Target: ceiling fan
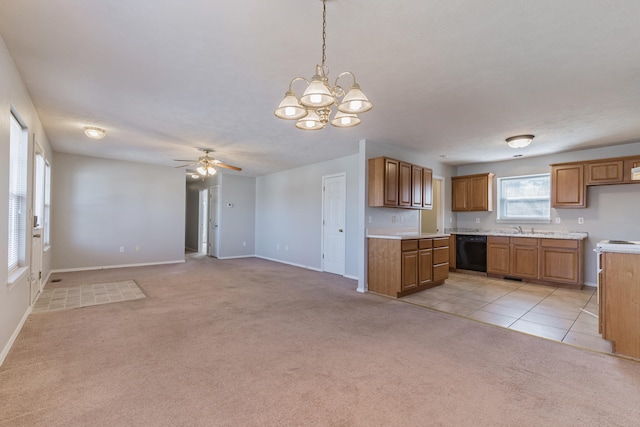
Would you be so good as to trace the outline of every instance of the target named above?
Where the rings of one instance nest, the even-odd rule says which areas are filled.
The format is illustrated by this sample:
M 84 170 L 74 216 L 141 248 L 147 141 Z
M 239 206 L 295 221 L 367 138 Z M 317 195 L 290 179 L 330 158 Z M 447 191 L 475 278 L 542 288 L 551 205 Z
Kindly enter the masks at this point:
M 209 156 L 209 153 L 213 151 L 208 149 L 201 149 L 205 154 L 204 156 L 200 156 L 197 160 L 174 159 L 174 161 L 189 162 L 189 163 L 175 167 L 178 168 L 193 166 L 197 166 L 196 169 L 199 174 L 204 177 L 209 176 L 214 176 L 217 172 L 217 168 L 219 167 L 237 171 L 243 170 L 239 167 L 226 164 L 214 158 Z

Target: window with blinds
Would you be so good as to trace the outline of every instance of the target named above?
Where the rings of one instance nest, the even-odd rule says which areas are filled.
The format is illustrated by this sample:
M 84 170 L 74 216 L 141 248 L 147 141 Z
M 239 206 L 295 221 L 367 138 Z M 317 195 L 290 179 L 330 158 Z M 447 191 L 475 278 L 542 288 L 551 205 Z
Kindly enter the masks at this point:
M 10 119 L 10 148 L 9 195 L 8 240 L 8 269 L 10 273 L 21 266 L 25 265 L 26 258 L 27 214 L 27 160 L 28 142 L 27 131 L 12 113 Z

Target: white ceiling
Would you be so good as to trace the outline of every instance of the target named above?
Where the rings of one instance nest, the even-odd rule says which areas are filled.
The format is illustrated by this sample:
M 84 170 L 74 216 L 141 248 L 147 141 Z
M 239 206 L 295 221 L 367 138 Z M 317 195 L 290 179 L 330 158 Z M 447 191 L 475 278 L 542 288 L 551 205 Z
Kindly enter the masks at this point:
M 332 80 L 345 69 L 354 72 L 374 107 L 356 128 L 303 132 L 272 114 L 294 76 L 310 78 L 321 59 L 322 3 L 318 0 L 186 0 L 176 1 L 162 0 L 1 0 L 0 5 L 0 32 L 37 108 L 48 137 L 56 151 L 175 166 L 174 158 L 196 158 L 200 147 L 213 148 L 216 159 L 243 167 L 243 174 L 255 176 L 356 153 L 360 138 L 419 150 L 451 165 L 508 159 L 517 153 L 532 156 L 583 148 L 640 141 L 640 0 L 400 0 L 329 0 L 327 7 L 327 62 Z M 519 150 L 507 148 L 504 138 L 528 132 L 537 136 L 531 147 Z M 97 141 L 86 139 L 81 129 L 89 124 L 107 129 L 107 138 Z

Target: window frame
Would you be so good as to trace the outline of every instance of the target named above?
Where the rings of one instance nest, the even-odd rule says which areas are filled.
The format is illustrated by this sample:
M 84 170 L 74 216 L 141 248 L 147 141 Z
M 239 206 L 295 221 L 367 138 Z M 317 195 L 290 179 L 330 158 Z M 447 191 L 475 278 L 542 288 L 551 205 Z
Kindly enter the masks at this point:
M 43 223 L 43 250 L 46 251 L 51 247 L 50 233 L 51 199 L 51 167 L 49 163 L 45 158 L 44 196 Z
M 27 241 L 28 229 L 27 225 L 29 204 L 28 199 L 28 152 L 29 148 L 28 133 L 28 128 L 16 113 L 12 110 L 10 114 L 9 168 L 8 209 L 8 255 L 7 262 L 10 286 L 22 277 L 22 273 L 27 269 Z M 16 136 L 16 127 L 20 129 Z
M 551 223 L 551 180 L 550 173 L 539 173 L 537 174 L 533 174 L 512 176 L 497 178 L 497 204 L 496 223 Z M 504 208 L 502 184 L 505 181 L 521 180 L 526 179 L 536 178 L 539 177 L 546 177 L 549 183 L 548 196 L 546 197 L 537 197 L 536 200 L 548 200 L 549 209 L 546 217 L 537 216 L 521 217 L 515 217 L 505 216 L 504 212 Z

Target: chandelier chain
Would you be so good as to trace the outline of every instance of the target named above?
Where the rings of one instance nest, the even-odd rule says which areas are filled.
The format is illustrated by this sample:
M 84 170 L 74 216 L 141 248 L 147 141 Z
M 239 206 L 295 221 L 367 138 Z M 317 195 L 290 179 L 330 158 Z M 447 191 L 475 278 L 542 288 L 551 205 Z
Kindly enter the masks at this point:
M 323 41 L 322 46 L 322 68 L 324 69 L 326 58 L 326 5 L 326 0 L 323 0 L 323 17 L 322 38 Z

